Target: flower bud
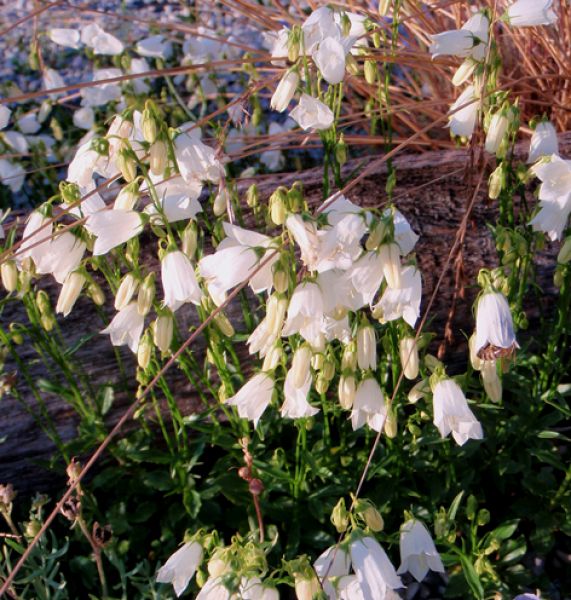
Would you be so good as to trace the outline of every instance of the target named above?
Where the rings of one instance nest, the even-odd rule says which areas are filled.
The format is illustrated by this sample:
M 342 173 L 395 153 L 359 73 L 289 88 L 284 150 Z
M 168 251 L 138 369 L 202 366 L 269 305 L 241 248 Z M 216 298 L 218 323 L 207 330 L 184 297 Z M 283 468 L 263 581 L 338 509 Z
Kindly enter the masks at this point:
M 52 315 L 52 308 L 49 299 L 49 297 L 45 291 L 46 290 L 39 290 L 36 295 L 36 304 L 39 310 L 42 315 Z
M 326 393 L 329 387 L 330 381 L 321 374 L 319 374 L 316 379 L 315 384 L 315 390 L 316 390 L 318 394 L 322 395 Z
M 467 58 L 460 66 L 456 71 L 452 79 L 452 84 L 456 87 L 460 86 L 468 80 L 471 76 L 477 66 L 477 62 L 471 59 L 472 58 Z
M 279 112 L 284 112 L 287 108 L 295 93 L 299 82 L 299 77 L 297 72 L 291 70 L 286 72 L 280 81 L 270 101 L 270 108 Z
M 367 83 L 371 85 L 375 83 L 377 75 L 377 66 L 375 61 L 368 59 L 364 61 L 364 76 Z
M 341 367 L 342 371 L 348 370 L 351 371 L 355 371 L 357 364 L 358 359 L 355 344 L 355 342 L 351 342 L 345 346 L 343 351 Z
M 266 311 L 266 319 L 268 334 L 272 336 L 278 336 L 281 332 L 287 309 L 288 303 L 285 298 L 281 298 L 276 294 L 272 294 L 268 301 Z
M 347 161 L 347 145 L 344 139 L 344 135 L 341 134 L 338 142 L 335 148 L 335 153 L 336 159 L 339 165 L 343 166 Z
M 357 61 L 353 55 L 350 52 L 346 57 L 346 70 L 352 75 L 356 77 L 360 76 L 360 72 L 359 65 Z
M 68 204 L 73 204 L 81 200 L 81 193 L 79 187 L 76 183 L 63 182 L 62 180 L 59 185 L 59 189 L 63 200 Z
M 105 302 L 105 295 L 101 287 L 96 283 L 92 281 L 89 285 L 87 291 L 88 294 L 94 303 L 98 306 L 102 306 Z
M 371 325 L 360 326 L 357 333 L 357 363 L 360 369 L 365 370 L 370 369 L 375 370 L 377 365 L 376 344 L 376 337 L 374 329 Z
M 321 353 L 314 353 L 311 359 L 311 367 L 315 370 L 317 371 L 322 369 L 324 365 L 325 361 L 325 356 Z
M 417 378 L 419 373 L 419 355 L 417 345 L 415 339 L 412 337 L 405 337 L 399 341 L 399 351 L 401 363 L 404 372 L 404 376 L 409 380 L 413 380 Z
M 282 349 L 281 344 L 276 344 L 265 355 L 262 367 L 262 371 L 268 372 L 273 370 L 277 367 L 280 362 L 282 358 L 283 353 Z
M 293 385 L 297 388 L 301 388 L 305 381 L 310 371 L 310 364 L 312 352 L 309 346 L 303 345 L 294 352 L 291 367 L 293 374 Z
M 234 328 L 229 320 L 225 314 L 221 311 L 217 313 L 213 320 L 217 327 L 220 329 L 221 333 L 227 337 L 232 337 L 236 334 Z
M 302 578 L 295 576 L 295 591 L 297 600 L 313 600 L 314 597 L 320 593 L 321 589 L 318 579 L 314 577 L 310 579 Z
M 566 238 L 561 247 L 557 257 L 557 262 L 560 264 L 567 264 L 571 259 L 571 236 Z
M 87 278 L 80 272 L 73 272 L 68 274 L 61 289 L 56 306 L 56 313 L 61 314 L 65 317 L 70 313 L 83 288 Z
M 137 181 L 133 181 L 122 188 L 116 198 L 114 206 L 115 209 L 129 210 L 133 209 L 139 197 L 139 185 Z
M 117 165 L 124 179 L 128 182 L 132 182 L 136 177 L 137 169 L 137 165 L 135 160 L 131 156 L 128 150 L 123 149 L 119 151 L 117 161 Z
M 269 201 L 270 213 L 270 217 L 273 223 L 279 226 L 284 224 L 286 219 L 286 211 L 287 193 L 284 187 L 280 187 L 271 195 Z
M 56 323 L 55 319 L 53 315 L 43 314 L 40 318 L 40 322 L 42 326 L 42 327 L 46 332 L 50 332 L 54 327 Z
M 141 128 L 145 141 L 152 145 L 155 142 L 157 135 L 158 130 L 156 120 L 153 113 L 150 109 L 146 107 L 142 112 L 141 121 Z
M 152 343 L 149 335 L 145 334 L 140 340 L 138 345 L 137 352 L 137 357 L 138 365 L 142 370 L 146 370 L 150 362 L 152 351 Z
M 410 403 L 415 404 L 419 400 L 425 396 L 430 390 L 430 386 L 428 380 L 422 380 L 413 386 L 413 388 L 409 391 L 408 395 L 408 399 Z
M 14 260 L 7 260 L 0 266 L 0 271 L 2 283 L 7 292 L 10 293 L 16 291 L 18 282 L 18 271 Z
M 509 121 L 502 111 L 499 111 L 492 116 L 485 141 L 485 150 L 493 155 L 498 151 L 508 129 Z
M 182 248 L 182 252 L 189 258 L 193 258 L 197 248 L 197 242 L 198 232 L 196 223 L 194 220 L 190 220 L 188 224 L 182 233 L 181 244 Z
M 380 258 L 383 266 L 383 273 L 389 287 L 395 289 L 401 288 L 401 267 L 399 246 L 395 243 L 385 244 L 380 246 L 379 251 Z
M 477 352 L 478 348 L 476 346 L 477 341 L 475 332 L 469 339 L 468 345 L 469 349 L 469 355 L 471 364 L 474 370 L 480 371 L 483 365 L 483 361 L 479 358 Z
M 148 273 L 139 289 L 137 300 L 137 307 L 138 313 L 142 316 L 146 316 L 149 312 L 152 306 L 155 295 L 155 273 Z
M 300 28 L 293 28 L 289 35 L 288 40 L 287 46 L 288 50 L 288 60 L 293 63 L 297 62 L 300 52 Z
M 273 286 L 276 292 L 281 294 L 285 293 L 288 289 L 289 283 L 289 277 L 287 272 L 280 269 L 276 269 L 273 274 Z
M 154 176 L 159 176 L 163 174 L 166 168 L 168 161 L 168 151 L 166 143 L 158 139 L 150 148 L 149 155 L 149 164 L 151 172 Z
M 381 532 L 384 528 L 384 521 L 381 515 L 377 509 L 370 503 L 361 513 L 362 516 L 368 528 L 375 532 Z
M 338 390 L 339 400 L 341 407 L 346 410 L 350 410 L 352 408 L 356 392 L 356 383 L 355 379 L 352 374 L 351 375 L 343 376 L 340 377 Z
M 163 314 L 157 317 L 153 324 L 153 342 L 161 352 L 167 352 L 170 348 L 173 336 L 173 318 L 171 313 Z
M 126 307 L 131 300 L 140 282 L 134 277 L 132 273 L 128 273 L 123 278 L 120 284 L 115 297 L 114 308 L 119 311 Z
M 485 390 L 491 401 L 497 403 L 501 401 L 502 395 L 502 384 L 497 372 L 496 361 L 482 361 L 481 374 Z
M 329 359 L 324 361 L 321 369 L 321 373 L 324 378 L 328 381 L 330 381 L 334 378 L 335 374 L 335 365 L 333 361 Z
M 498 198 L 504 185 L 504 180 L 503 165 L 501 164 L 491 173 L 489 180 L 489 189 L 488 194 L 490 199 L 494 200 Z
M 330 519 L 339 534 L 347 530 L 349 522 L 349 514 L 347 510 L 344 498 L 340 498 L 339 500 L 333 509 Z
M 384 432 L 388 438 L 393 439 L 397 434 L 398 430 L 396 413 L 392 409 L 388 409 L 387 416 L 384 425 Z
M 220 216 L 224 214 L 227 210 L 229 200 L 229 196 L 227 191 L 225 188 L 221 188 L 214 201 L 213 206 L 213 212 L 215 216 Z
M 259 194 L 257 185 L 255 184 L 250 185 L 246 193 L 246 202 L 248 207 L 253 208 L 258 207 L 259 199 Z

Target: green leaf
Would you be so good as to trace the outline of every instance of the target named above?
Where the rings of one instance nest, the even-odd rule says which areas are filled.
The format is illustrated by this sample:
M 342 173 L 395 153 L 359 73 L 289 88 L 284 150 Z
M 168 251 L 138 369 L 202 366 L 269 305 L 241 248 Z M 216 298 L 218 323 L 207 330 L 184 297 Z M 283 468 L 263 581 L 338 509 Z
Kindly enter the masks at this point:
M 468 584 L 474 595 L 478 600 L 483 600 L 484 596 L 484 590 L 477 573 L 473 565 L 466 555 L 460 554 L 460 558 L 463 570 L 464 575 Z
M 448 511 L 448 516 L 449 520 L 454 521 L 461 501 L 464 494 L 464 490 L 456 496 L 452 502 Z

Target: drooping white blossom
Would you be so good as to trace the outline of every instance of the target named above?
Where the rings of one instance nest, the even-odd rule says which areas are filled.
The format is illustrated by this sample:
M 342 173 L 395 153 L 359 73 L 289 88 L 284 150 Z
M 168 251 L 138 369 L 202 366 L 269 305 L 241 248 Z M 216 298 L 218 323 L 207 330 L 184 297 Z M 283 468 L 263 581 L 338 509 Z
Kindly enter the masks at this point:
M 362 427 L 366 424 L 372 429 L 377 432 L 381 431 L 387 416 L 387 410 L 381 388 L 374 378 L 370 377 L 361 382 L 357 388 L 353 404 L 351 415 L 352 427 L 354 431 Z
M 428 530 L 421 522 L 415 519 L 411 519 L 402 525 L 400 535 L 400 548 L 401 564 L 396 572 L 399 574 L 410 572 L 419 583 L 425 578 L 429 570 L 442 573 L 445 571 L 444 566 Z
M 481 425 L 469 407 L 465 396 L 458 384 L 451 379 L 445 379 L 440 381 L 434 386 L 433 395 L 434 424 L 438 429 L 443 438 L 451 434 L 458 445 L 464 445 L 470 439 L 483 439 L 483 433 Z
M 475 87 L 472 84 L 463 91 L 455 102 L 450 106 L 449 126 L 452 134 L 458 136 L 470 138 L 474 130 L 479 107 Z
M 184 132 L 180 134 L 175 138 L 174 143 L 175 154 L 179 170 L 182 176 L 187 183 L 191 183 L 196 180 L 217 183 L 225 172 L 222 163 L 216 154 L 215 150 L 201 141 L 201 132 L 199 128 L 194 128 L 188 133 Z
M 184 592 L 195 573 L 203 558 L 203 550 L 201 545 L 197 541 L 192 541 L 186 543 L 168 558 L 167 562 L 159 569 L 156 577 L 157 583 L 171 583 L 178 598 Z
M 271 99 L 270 104 L 271 108 L 279 112 L 282 112 L 286 110 L 296 91 L 299 80 L 299 76 L 296 71 L 287 71 L 281 79 Z
M 386 553 L 376 540 L 370 536 L 354 538 L 350 546 L 350 553 L 352 564 L 364 597 L 372 599 L 383 599 L 389 591 L 403 587 L 401 580 Z
M 554 24 L 557 20 L 557 16 L 552 9 L 553 0 L 518 0 L 509 6 L 506 13 L 509 25 L 516 27 L 522 27 Z
M 402 269 L 401 287 L 397 288 L 387 287 L 378 303 L 372 307 L 376 317 L 383 323 L 395 320 L 401 317 L 413 328 L 420 314 L 420 306 L 422 294 L 422 285 L 420 271 L 413 266 L 409 266 Z
M 308 281 L 302 281 L 295 289 L 288 308 L 287 318 L 282 332 L 282 336 L 288 336 L 298 333 L 315 348 L 320 347 L 323 343 L 323 335 L 322 330 L 324 315 L 324 303 L 322 291 L 318 284 Z
M 255 375 L 233 396 L 227 399 L 226 403 L 237 407 L 238 413 L 240 417 L 253 421 L 255 427 L 272 398 L 275 383 L 273 377 L 266 373 L 261 372 Z
M 194 268 L 189 259 L 183 252 L 176 250 L 166 254 L 161 262 L 161 277 L 164 293 L 164 304 L 174 311 L 186 302 L 191 302 L 197 306 L 201 303 L 202 293 L 198 284 L 195 273 Z
M 111 342 L 114 346 L 128 345 L 132 352 L 136 354 L 138 346 L 144 327 L 144 317 L 139 314 L 136 301 L 133 301 L 116 314 L 108 326 L 100 332 L 103 334 L 110 334 Z
M 529 154 L 527 162 L 529 163 L 533 163 L 540 159 L 543 156 L 557 155 L 559 151 L 558 139 L 556 130 L 552 123 L 547 121 L 536 124 L 537 125 L 531 137 Z
M 499 349 L 513 349 L 518 347 L 514 331 L 513 321 L 509 305 L 505 297 L 499 292 L 488 292 L 481 295 L 478 301 L 476 316 L 476 332 L 475 351 L 479 355 L 482 350 L 490 345 Z
M 117 246 L 127 241 L 141 232 L 143 227 L 143 222 L 140 214 L 135 211 L 118 209 L 114 210 L 107 210 L 105 209 L 92 214 L 88 218 L 85 225 L 86 229 L 96 237 L 93 252 L 94 256 L 104 255 Z
M 301 97 L 299 103 L 290 113 L 290 117 L 296 121 L 302 129 L 307 130 L 312 129 L 323 130 L 327 129 L 332 125 L 334 118 L 333 113 L 329 107 L 319 100 L 305 93 Z
M 329 598 L 336 598 L 333 578 L 342 577 L 349 575 L 351 563 L 349 554 L 340 547 L 335 546 L 331 546 L 322 553 L 316 560 L 313 566 L 323 586 L 323 589 Z
M 317 48 L 312 55 L 314 61 L 326 82 L 333 85 L 340 83 L 344 78 L 345 72 L 346 54 L 346 50 L 340 41 L 331 37 L 328 37 L 320 42 Z
M 295 384 L 295 371 L 291 367 L 286 376 L 284 386 L 284 402 L 280 410 L 281 416 L 285 418 L 297 419 L 310 417 L 318 413 L 320 410 L 310 405 L 307 399 L 311 385 L 312 379 L 308 368 L 306 377 L 299 387 Z
M 460 30 L 452 30 L 433 35 L 431 37 L 432 41 L 430 49 L 433 58 L 443 55 L 452 55 L 462 57 L 471 57 L 476 60 L 483 60 L 488 40 L 489 21 L 483 13 L 479 12 L 473 15 L 463 26 Z

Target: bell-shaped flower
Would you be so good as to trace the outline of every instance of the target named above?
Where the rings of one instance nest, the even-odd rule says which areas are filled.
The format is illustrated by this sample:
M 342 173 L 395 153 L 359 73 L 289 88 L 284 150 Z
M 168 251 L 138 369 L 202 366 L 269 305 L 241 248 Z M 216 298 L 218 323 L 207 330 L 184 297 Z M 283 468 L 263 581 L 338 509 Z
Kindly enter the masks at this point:
M 553 0 L 518 0 L 508 7 L 506 14 L 509 24 L 515 27 L 520 27 L 546 25 L 554 24 L 557 20 L 557 16 L 552 9 Z
M 96 238 L 93 250 L 94 256 L 103 255 L 107 253 L 112 249 L 139 234 L 143 228 L 143 220 L 138 212 L 130 210 L 101 210 L 89 216 L 84 227 Z
M 384 264 L 379 252 L 366 252 L 357 260 L 351 269 L 347 271 L 347 277 L 356 293 L 355 298 L 355 304 L 352 310 L 356 310 L 364 305 L 372 303 L 384 279 Z
M 20 191 L 25 181 L 26 172 L 22 165 L 17 163 L 14 163 L 5 159 L 0 159 L 0 182 L 9 188 L 14 193 Z
M 452 55 L 462 57 L 471 57 L 478 61 L 484 59 L 488 38 L 489 21 L 483 13 L 478 12 L 469 19 L 460 30 L 452 30 L 431 36 L 432 41 L 430 49 L 433 58 L 443 55 Z
M 17 264 L 21 264 L 26 258 L 30 257 L 36 265 L 40 262 L 42 258 L 49 250 L 53 226 L 50 218 L 45 216 L 40 211 L 35 210 L 29 216 L 22 235 L 22 239 L 19 251 L 16 255 Z
M 419 583 L 425 578 L 429 570 L 437 572 L 445 572 L 444 566 L 429 532 L 423 524 L 418 520 L 412 519 L 402 525 L 400 535 L 400 548 L 401 564 L 396 572 L 399 574 L 410 572 Z
M 420 307 L 422 292 L 422 285 L 420 272 L 413 266 L 403 268 L 402 272 L 401 287 L 397 288 L 387 287 L 378 303 L 372 307 L 374 316 L 383 323 L 395 320 L 402 317 L 413 328 L 420 314 Z
M 17 125 L 22 133 L 28 135 L 32 135 L 38 132 L 41 128 L 41 124 L 38 120 L 36 114 L 32 113 L 27 113 L 20 117 L 17 121 Z M 28 136 L 28 140 L 30 139 Z
M 540 162 L 532 168 L 534 173 L 542 182 L 539 189 L 540 210 L 530 223 L 534 230 L 544 231 L 552 241 L 561 239 L 562 233 L 566 226 L 571 209 L 571 161 L 561 159 L 558 155 L 552 155 L 549 162 Z
M 529 163 L 533 163 L 540 159 L 543 156 L 557 155 L 559 151 L 558 141 L 556 129 L 551 122 L 546 121 L 537 124 L 531 138 L 529 154 L 527 162 Z
M 294 214 L 288 216 L 285 223 L 288 230 L 301 250 L 301 259 L 305 266 L 311 271 L 316 271 L 319 260 L 320 240 L 319 239 L 316 223 L 310 219 L 305 219 L 300 215 Z
M 458 136 L 469 138 L 472 136 L 475 127 L 479 104 L 474 86 L 470 85 L 463 91 L 455 102 L 450 106 L 449 126 L 452 134 Z
M 240 417 L 253 421 L 255 427 L 272 398 L 275 383 L 273 378 L 268 373 L 263 372 L 255 375 L 233 396 L 225 401 L 228 404 L 237 407 L 238 413 Z
M 321 42 L 313 53 L 312 57 L 315 63 L 325 80 L 332 85 L 340 83 L 344 79 L 346 60 L 346 50 L 339 40 L 328 37 Z
M 0 130 L 4 129 L 8 124 L 10 119 L 11 114 L 11 110 L 6 106 L 2 104 L 0 104 Z
M 321 347 L 323 337 L 322 330 L 324 315 L 324 301 L 322 291 L 318 284 L 307 281 L 302 281 L 295 289 L 288 308 L 287 318 L 282 331 L 282 336 L 288 336 L 298 333 L 315 348 Z
M 106 81 L 110 79 L 115 79 L 123 75 L 122 70 L 115 68 L 108 68 L 104 69 L 94 69 L 92 80 L 94 82 L 102 81 L 102 83 L 92 87 L 85 87 L 80 90 L 80 94 L 82 98 L 82 106 L 96 107 L 105 105 L 112 101 L 117 100 L 121 97 L 121 89 L 118 82 Z
M 483 350 L 491 346 L 495 349 L 513 350 L 518 347 L 514 331 L 513 321 L 509 305 L 505 297 L 500 292 L 486 292 L 481 295 L 478 301 L 476 316 L 476 334 L 475 350 L 479 357 L 482 358 L 481 354 Z
M 370 377 L 360 382 L 356 391 L 351 414 L 352 427 L 354 431 L 362 427 L 366 424 L 375 431 L 380 432 L 385 422 L 387 415 L 387 410 L 381 388 L 374 378 Z
M 77 110 L 73 112 L 73 124 L 77 127 L 81 129 L 89 130 L 93 127 L 95 120 L 94 110 L 90 107 L 81 107 Z
M 336 546 L 331 546 L 320 555 L 314 563 L 314 569 L 321 582 L 324 591 L 330 599 L 335 599 L 337 596 L 334 584 L 334 578 L 343 577 L 348 575 L 350 570 L 351 562 L 349 554 L 340 547 Z
M 114 346 L 128 345 L 132 352 L 136 354 L 138 346 L 144 327 L 144 317 L 140 315 L 138 311 L 137 302 L 133 301 L 116 314 L 108 326 L 100 332 L 103 334 L 110 334 L 111 342 Z
M 259 577 L 255 577 L 247 578 L 243 577 L 240 583 L 238 596 L 232 596 L 244 600 L 279 600 L 279 594 L 277 589 L 263 584 Z
M 296 385 L 296 373 L 293 367 L 288 371 L 285 379 L 284 388 L 284 402 L 280 410 L 281 416 L 285 418 L 297 419 L 310 417 L 318 413 L 320 410 L 310 405 L 307 399 L 311 385 L 312 380 L 308 365 L 307 373 L 305 379 L 298 388 Z
M 72 272 L 67 277 L 63 283 L 56 305 L 56 313 L 61 314 L 65 317 L 70 313 L 84 286 L 86 279 L 82 273 L 78 272 Z
M 508 118 L 504 115 L 502 111 L 498 111 L 492 116 L 486 137 L 485 144 L 485 150 L 492 154 L 496 153 L 500 147 L 503 140 L 508 130 L 509 124 Z
M 413 230 L 405 216 L 396 208 L 388 208 L 383 213 L 383 217 L 387 217 L 392 216 L 394 232 L 394 240 L 400 250 L 401 255 L 405 256 L 412 252 L 419 238 L 419 237 Z
M 167 562 L 159 569 L 156 577 L 157 583 L 171 583 L 178 598 L 184 592 L 195 573 L 203 558 L 203 550 L 201 545 L 197 541 L 192 541 L 186 543 L 168 558 Z
M 91 24 L 83 29 L 81 37 L 81 41 L 93 49 L 94 53 L 97 55 L 105 55 L 114 56 L 120 54 L 124 49 L 123 43 L 116 37 L 106 32 L 96 24 Z
M 61 88 L 66 86 L 65 82 L 62 77 L 57 71 L 53 69 L 48 68 L 43 70 L 43 84 L 45 89 L 49 91 L 54 89 Z M 57 93 L 52 93 L 48 94 L 51 99 L 56 99 L 61 96 L 63 92 L 59 92 Z
M 312 54 L 318 45 L 327 38 L 339 39 L 342 34 L 338 25 L 335 21 L 335 15 L 333 10 L 327 6 L 322 6 L 311 13 L 302 25 L 302 32 L 304 37 L 303 46 L 306 54 Z
M 254 330 L 247 340 L 247 342 L 249 349 L 249 354 L 258 354 L 260 358 L 264 358 L 275 344 L 279 336 L 270 333 L 268 326 L 268 321 L 265 317 Z
M 221 161 L 217 157 L 215 150 L 205 144 L 201 140 L 201 132 L 199 128 L 194 128 L 188 133 L 182 133 L 177 136 L 174 141 L 174 146 L 176 159 L 180 173 L 187 183 L 191 183 L 196 180 L 217 183 L 224 172 L 224 168 Z
M 333 226 L 326 227 L 318 232 L 319 242 L 318 258 L 314 269 L 321 273 L 333 269 L 348 270 L 362 253 L 361 240 L 367 230 L 366 222 L 360 214 L 348 214 L 337 220 Z
M 401 580 L 386 553 L 372 536 L 360 537 L 354 538 L 350 546 L 350 553 L 352 564 L 364 597 L 372 599 L 384 599 L 389 591 L 403 587 Z
M 175 312 L 183 303 L 190 302 L 198 306 L 201 302 L 202 294 L 196 278 L 194 268 L 189 259 L 183 252 L 176 250 L 167 253 L 161 261 L 161 277 L 164 293 L 164 304 Z
M 272 266 L 279 257 L 275 251 L 269 248 L 271 241 L 269 237 L 225 222 L 223 226 L 227 237 L 219 244 L 215 253 L 202 258 L 199 263 L 199 272 L 205 280 L 209 291 L 215 303 L 219 305 L 225 300 L 227 291 L 237 285 L 248 280 L 251 288 L 256 294 L 268 290 L 272 287 Z M 268 249 L 261 255 L 255 249 Z M 259 262 L 269 260 L 260 269 Z
M 271 99 L 270 104 L 271 108 L 279 112 L 282 112 L 286 110 L 296 91 L 299 81 L 299 76 L 296 71 L 291 70 L 286 72 L 280 81 Z
M 161 35 L 155 35 L 138 41 L 136 45 L 135 49 L 140 56 L 168 59 L 172 54 L 172 43 Z
M 199 212 L 202 212 L 202 207 L 198 199 L 203 187 L 201 183 L 197 180 L 189 184 L 184 181 L 182 177 L 179 176 L 162 181 L 162 177 L 157 177 L 158 182 L 154 184 L 155 191 L 157 196 L 160 207 L 160 212 L 154 204 L 150 204 L 145 207 L 145 213 L 150 214 L 152 223 L 164 223 L 163 215 L 169 223 L 195 218 Z M 146 187 L 142 186 L 141 191 L 145 191 Z M 151 176 L 152 180 L 156 177 Z
M 333 124 L 334 116 L 330 108 L 319 100 L 305 93 L 301 97 L 299 103 L 290 113 L 290 117 L 296 121 L 302 129 L 307 130 L 311 129 L 324 130 L 328 128 Z
M 70 232 L 66 231 L 55 236 L 47 245 L 43 247 L 41 253 L 36 253 L 34 260 L 37 272 L 41 274 L 52 274 L 58 283 L 63 283 L 67 276 L 78 267 L 83 257 L 86 247 L 85 243 L 79 238 Z
M 444 379 L 435 384 L 433 391 L 433 406 L 434 416 L 433 421 L 443 438 L 451 434 L 458 445 L 463 445 L 470 439 L 483 439 L 483 433 L 481 425 L 469 407 L 461 388 L 451 379 Z
M 78 30 L 69 28 L 53 28 L 48 31 L 48 36 L 52 42 L 58 45 L 75 49 L 77 49 L 81 46 L 80 33 Z

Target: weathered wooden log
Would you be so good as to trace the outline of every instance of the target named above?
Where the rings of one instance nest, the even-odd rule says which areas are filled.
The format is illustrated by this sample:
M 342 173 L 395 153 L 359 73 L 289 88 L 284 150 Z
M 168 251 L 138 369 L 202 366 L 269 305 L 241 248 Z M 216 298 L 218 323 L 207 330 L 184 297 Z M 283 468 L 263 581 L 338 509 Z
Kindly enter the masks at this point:
M 396 203 L 420 237 L 415 251 L 423 277 L 423 309 L 435 286 L 475 188 L 476 178 L 470 175 L 469 153 L 465 150 L 398 156 L 393 162 L 397 172 Z M 35 421 L 10 393 L 2 397 L 3 415 L 0 428 L 0 483 L 12 482 L 19 491 L 45 490 L 64 483 L 63 464 L 60 477 L 55 476 L 43 466 L 55 449 Z M 85 371 L 92 387 L 110 384 L 115 387 L 115 401 L 106 416 L 107 426 L 113 425 L 133 399 L 136 386 L 134 379 L 124 381 L 119 371 L 115 351 L 107 336 L 98 335 L 102 324 L 94 317 L 93 303 L 81 298 L 68 318 L 58 320 L 67 347 L 79 346 L 73 355 L 73 361 Z M 461 368 L 465 359 L 465 333 L 470 334 L 473 328 L 472 305 L 477 290 L 474 284 L 479 268 L 496 266 L 497 257 L 491 235 L 485 224 L 495 222 L 497 215 L 495 204 L 487 199 L 487 186 L 484 182 L 471 215 L 463 247 L 464 297 L 457 300 L 452 326 L 454 340 L 447 350 L 446 362 Z M 314 206 L 322 200 L 322 170 L 312 169 L 303 173 L 271 178 L 259 187 L 261 196 L 265 200 L 277 185 L 290 185 L 297 180 L 302 181 L 307 198 Z M 377 167 L 347 195 L 351 200 L 364 206 L 382 205 L 386 198 L 385 190 L 387 170 L 384 164 Z M 42 397 L 62 439 L 74 439 L 78 417 L 65 399 L 45 390 Z M 431 315 L 429 327 L 441 339 L 455 292 L 454 270 L 451 266 L 446 274 Z M 187 414 L 196 411 L 199 403 L 196 391 L 177 367 L 173 366 L 167 377 L 182 411 Z M 552 279 L 556 246 L 549 244 L 538 262 L 539 284 L 544 288 L 548 301 L 554 294 Z M 46 376 L 45 367 L 28 341 L 18 348 L 19 359 L 27 365 L 35 382 Z M 8 359 L 5 372 L 15 371 L 15 387 L 33 411 L 37 403 L 13 359 Z M 9 304 L 2 317 L 4 327 L 13 321 L 25 323 L 26 317 L 18 301 Z M 183 333 L 196 319 L 191 306 L 176 312 Z M 126 373 L 134 374 L 134 360 L 129 351 L 120 350 Z M 54 302 L 60 287 L 56 283 L 41 282 Z M 571 133 L 560 136 L 562 155 L 571 149 Z M 227 311 L 232 321 L 240 324 L 239 307 L 234 305 Z M 349 174 L 366 159 L 356 159 L 345 166 L 344 173 Z M 194 349 L 196 356 L 204 356 L 204 343 L 199 340 Z M 529 306 L 529 315 L 532 319 L 540 310 L 538 306 Z M 522 145 L 517 151 L 524 159 L 526 149 Z M 79 342 L 87 336 L 92 337 L 84 343 Z M 243 360 L 249 360 L 244 351 Z

